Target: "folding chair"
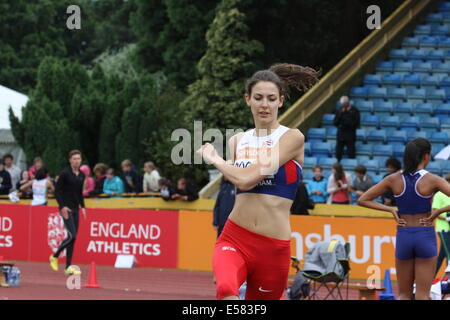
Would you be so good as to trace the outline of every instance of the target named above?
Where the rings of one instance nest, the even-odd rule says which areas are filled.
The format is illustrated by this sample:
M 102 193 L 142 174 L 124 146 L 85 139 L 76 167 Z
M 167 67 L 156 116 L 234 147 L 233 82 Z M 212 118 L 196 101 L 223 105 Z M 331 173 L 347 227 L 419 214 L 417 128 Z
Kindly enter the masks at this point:
M 318 293 L 321 288 L 327 288 L 327 294 L 323 300 L 326 300 L 330 297 L 335 300 L 339 299 L 343 300 L 341 289 L 342 284 L 346 281 L 347 282 L 346 293 L 346 298 L 348 301 L 349 279 L 350 266 L 349 262 L 350 248 L 350 243 L 345 243 L 344 245 L 336 240 L 333 240 L 329 242 L 319 242 L 314 245 L 307 254 L 307 258 L 321 257 L 309 263 L 307 259 L 305 262 L 303 273 L 306 278 L 311 280 L 312 284 L 309 298 L 312 300 L 320 300 Z M 325 261 L 329 261 L 331 265 L 326 265 Z

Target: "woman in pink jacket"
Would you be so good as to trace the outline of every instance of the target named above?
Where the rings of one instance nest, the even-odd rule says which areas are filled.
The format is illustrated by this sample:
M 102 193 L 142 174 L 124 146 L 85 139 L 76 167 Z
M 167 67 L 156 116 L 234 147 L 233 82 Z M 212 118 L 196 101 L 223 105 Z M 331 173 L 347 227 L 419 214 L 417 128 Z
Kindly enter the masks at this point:
M 85 179 L 83 189 L 83 195 L 84 197 L 88 197 L 91 191 L 92 192 L 95 188 L 95 183 L 94 179 L 90 176 L 91 171 L 88 165 L 82 165 L 80 168 L 80 172 L 81 170 L 84 174 L 86 178 Z

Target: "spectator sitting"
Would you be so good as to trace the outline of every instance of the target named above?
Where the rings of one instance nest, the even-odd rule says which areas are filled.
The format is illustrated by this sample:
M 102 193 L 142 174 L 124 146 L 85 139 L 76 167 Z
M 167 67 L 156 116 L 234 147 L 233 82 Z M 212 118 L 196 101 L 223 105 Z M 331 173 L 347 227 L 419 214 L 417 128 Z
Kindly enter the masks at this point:
M 186 178 L 180 178 L 177 183 L 177 187 L 174 195 L 172 195 L 172 199 L 176 199 L 186 201 L 193 201 L 197 199 L 198 199 L 198 194 L 194 189 L 194 188 L 189 182 Z
M 108 168 L 109 167 L 105 164 L 103 163 L 99 163 L 94 166 L 94 167 L 93 171 L 95 175 L 95 186 L 94 190 L 90 193 L 90 196 L 96 196 L 103 193 L 104 182 L 106 178 L 106 172 Z
M 308 194 L 311 199 L 315 203 L 326 203 L 328 195 L 327 192 L 327 180 L 323 177 L 322 173 L 323 171 L 321 166 L 317 164 L 314 168 L 314 176 L 312 180 L 308 182 L 307 187 Z
M 115 173 L 113 168 L 109 168 L 106 172 L 106 178 L 104 181 L 103 189 L 103 193 L 114 196 L 118 194 L 122 194 L 125 190 L 123 181 L 117 176 L 115 176 Z
M 81 171 L 84 173 L 85 177 L 83 188 L 83 197 L 88 197 L 93 190 L 94 192 L 95 187 L 95 183 L 94 179 L 90 176 L 91 172 L 91 171 L 88 165 L 83 165 L 80 167 L 80 171 Z
M 8 171 L 5 170 L 3 159 L 0 159 L 0 195 L 8 195 L 12 187 L 11 182 L 11 177 Z
M 143 184 L 143 180 L 142 176 L 137 170 L 133 168 L 133 165 L 131 161 L 127 159 L 123 161 L 121 165 L 123 173 L 122 179 L 123 179 L 125 187 L 125 192 L 130 193 L 141 193 L 142 191 Z
M 53 194 L 55 189 L 48 176 L 48 172 L 46 168 L 42 167 L 35 172 L 35 178 L 32 180 L 21 186 L 21 191 L 25 190 L 31 186 L 33 191 L 33 199 L 31 203 L 32 206 L 37 205 L 47 205 L 47 191 L 50 190 Z
M 327 189 L 327 193 L 330 195 L 327 201 L 328 204 L 349 204 L 350 200 L 348 192 L 349 187 L 351 184 L 351 177 L 349 173 L 344 172 L 343 168 L 341 164 L 337 162 L 337 163 L 333 164 L 332 170 L 332 174 L 330 176 L 328 180 Z
M 291 214 L 296 215 L 309 215 L 308 209 L 314 209 L 314 202 L 309 198 L 307 190 L 302 180 L 300 180 L 297 188 L 296 195 L 290 209 Z
M 21 171 L 19 167 L 15 166 L 13 163 L 13 157 L 11 154 L 7 154 L 3 156 L 3 160 L 5 165 L 5 170 L 9 172 L 11 179 L 12 188 L 11 188 L 10 192 L 17 191 L 16 186 L 17 184 L 20 180 L 21 175 Z
M 165 178 L 161 178 L 159 181 L 160 196 L 165 200 L 172 200 L 172 196 L 175 194 L 175 190 L 172 186 L 169 180 Z
M 44 166 L 42 159 L 40 157 L 36 157 L 33 161 L 33 166 L 29 168 L 29 175 L 30 179 L 34 179 L 34 175 L 36 171 Z
M 383 176 L 383 178 L 400 170 L 401 170 L 401 163 L 398 159 L 394 158 L 390 158 L 386 160 L 385 165 L 388 171 L 388 173 Z M 396 206 L 396 200 L 392 191 L 388 191 L 382 195 L 382 203 L 385 205 L 392 206 Z
M 375 183 L 372 178 L 368 175 L 366 173 L 367 170 L 365 166 L 361 165 L 357 165 L 354 170 L 355 174 L 355 178 L 353 181 L 353 185 L 350 189 L 350 191 L 356 194 L 357 199 L 366 191 L 372 187 Z
M 16 190 L 20 190 L 21 192 L 21 196 L 19 196 L 23 199 L 28 199 L 32 198 L 32 189 L 31 185 L 23 190 L 22 190 L 21 186 L 22 186 L 31 181 L 30 177 L 29 179 L 29 174 L 27 170 L 23 170 L 21 174 L 21 178 L 19 182 L 16 185 Z
M 143 180 L 143 192 L 158 192 L 159 190 L 159 180 L 161 179 L 160 175 L 153 162 L 149 161 L 144 164 L 144 170 L 145 172 Z

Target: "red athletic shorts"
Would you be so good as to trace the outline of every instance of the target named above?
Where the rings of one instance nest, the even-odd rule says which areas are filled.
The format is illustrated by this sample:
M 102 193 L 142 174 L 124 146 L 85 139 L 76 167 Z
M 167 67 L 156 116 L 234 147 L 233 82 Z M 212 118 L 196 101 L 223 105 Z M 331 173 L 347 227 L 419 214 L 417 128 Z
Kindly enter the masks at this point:
M 280 300 L 286 287 L 290 263 L 290 240 L 282 240 L 269 237 L 252 232 L 240 226 L 228 219 L 221 234 L 216 243 L 213 258 L 213 269 L 216 282 L 216 293 L 217 299 L 222 299 L 229 296 L 239 296 L 239 289 L 243 282 L 247 280 L 246 300 Z

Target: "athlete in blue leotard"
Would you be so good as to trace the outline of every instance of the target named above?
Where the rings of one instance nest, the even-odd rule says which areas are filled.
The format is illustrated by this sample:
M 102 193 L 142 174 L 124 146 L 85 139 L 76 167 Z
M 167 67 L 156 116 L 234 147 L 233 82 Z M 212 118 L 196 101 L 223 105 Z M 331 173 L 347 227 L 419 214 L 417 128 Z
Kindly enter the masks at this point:
M 438 191 L 450 196 L 450 184 L 445 180 L 424 170 L 430 161 L 431 146 L 428 140 L 421 138 L 417 138 L 407 144 L 404 151 L 403 170 L 388 176 L 363 194 L 358 201 L 359 205 L 369 208 L 391 212 L 397 221 L 396 256 L 396 271 L 399 288 L 399 300 L 410 300 L 413 295 L 413 286 L 416 282 L 415 300 L 428 300 L 436 266 L 437 247 L 436 242 L 436 237 L 433 226 L 434 219 L 442 213 L 450 210 L 450 206 L 445 207 L 438 210 L 432 210 L 431 205 L 432 196 Z M 392 191 L 396 199 L 398 209 L 372 201 L 387 191 Z

